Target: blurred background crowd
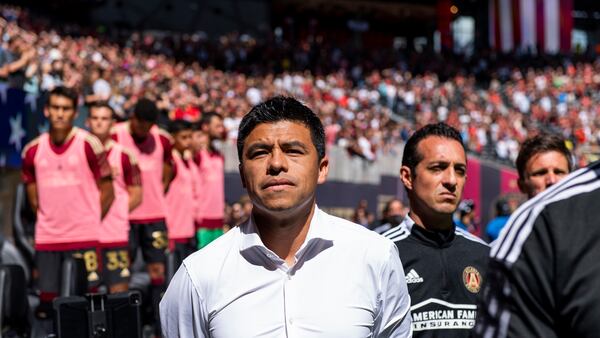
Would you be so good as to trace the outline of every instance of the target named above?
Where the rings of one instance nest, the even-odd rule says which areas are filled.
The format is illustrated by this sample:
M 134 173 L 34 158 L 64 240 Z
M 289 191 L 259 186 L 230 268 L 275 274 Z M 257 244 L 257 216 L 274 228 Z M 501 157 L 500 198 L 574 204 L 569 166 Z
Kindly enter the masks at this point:
M 358 51 L 333 44 L 326 34 L 311 34 L 293 43 L 277 33 L 259 38 L 237 32 L 219 36 L 209 36 L 205 33 L 165 34 L 149 31 L 136 31 L 116 36 L 94 28 L 71 24 L 59 25 L 18 7 L 2 6 L 0 64 L 0 78 L 32 94 L 43 94 L 60 84 L 78 89 L 86 101 L 107 100 L 122 118 L 139 97 L 156 99 L 163 113 L 162 120 L 181 119 L 197 121 L 203 111 L 215 111 L 223 115 L 228 141 L 235 142 L 238 123 L 250 107 L 275 94 L 291 95 L 302 100 L 318 113 L 326 127 L 327 143 L 345 147 L 349 153 L 376 162 L 379 155 L 397 152 L 413 130 L 427 123 L 445 121 L 460 130 L 469 150 L 485 158 L 508 164 L 514 163 L 521 141 L 540 131 L 558 132 L 567 138 L 580 166 L 596 159 L 599 153 L 600 129 L 599 105 L 600 61 L 585 55 L 575 57 L 557 56 L 541 58 L 523 54 L 500 55 L 486 51 L 468 56 L 421 53 L 400 48 Z

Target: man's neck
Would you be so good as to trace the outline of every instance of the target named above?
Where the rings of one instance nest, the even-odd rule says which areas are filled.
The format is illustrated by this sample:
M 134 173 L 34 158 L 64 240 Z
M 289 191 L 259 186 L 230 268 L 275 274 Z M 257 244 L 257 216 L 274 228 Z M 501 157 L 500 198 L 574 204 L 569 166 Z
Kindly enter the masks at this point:
M 431 231 L 445 231 L 453 229 L 454 224 L 452 219 L 452 215 L 425 215 L 425 213 L 420 212 L 416 210 L 411 210 L 409 213 L 409 217 L 419 226 Z
M 281 258 L 284 259 L 289 267 L 293 266 L 295 262 L 295 255 L 305 241 L 315 210 L 315 204 L 313 200 L 308 208 L 304 208 L 292 214 L 281 217 L 279 215 L 267 214 L 255 209 L 253 213 L 253 219 L 259 231 L 260 236 L 265 246 L 271 250 Z
M 70 134 L 73 129 L 73 127 L 71 127 L 71 128 L 63 130 L 50 129 L 49 133 L 50 137 L 51 140 L 54 145 L 60 145 L 64 144 L 67 140 Z
M 102 135 L 94 135 L 100 140 L 103 145 L 106 145 L 109 140 L 111 140 L 110 134 Z

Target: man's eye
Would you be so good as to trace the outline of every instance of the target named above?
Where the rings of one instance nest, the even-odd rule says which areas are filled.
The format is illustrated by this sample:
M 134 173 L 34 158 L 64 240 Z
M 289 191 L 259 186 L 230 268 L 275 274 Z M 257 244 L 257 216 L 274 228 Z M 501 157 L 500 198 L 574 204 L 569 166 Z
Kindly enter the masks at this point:
M 250 154 L 250 158 L 254 158 L 262 156 L 267 154 L 267 152 L 265 151 L 256 151 Z
M 303 151 L 300 149 L 289 149 L 288 148 L 287 153 L 294 154 L 303 154 Z

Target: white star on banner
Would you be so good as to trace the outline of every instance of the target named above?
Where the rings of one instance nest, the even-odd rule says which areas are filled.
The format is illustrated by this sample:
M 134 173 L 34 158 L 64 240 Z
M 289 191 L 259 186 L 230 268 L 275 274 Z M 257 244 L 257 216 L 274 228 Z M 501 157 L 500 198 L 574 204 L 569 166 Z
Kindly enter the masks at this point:
M 16 149 L 20 152 L 22 148 L 22 140 L 26 135 L 25 131 L 22 127 L 22 116 L 23 115 L 19 114 L 14 117 L 9 118 L 11 133 L 10 131 L 9 144 L 14 144 Z

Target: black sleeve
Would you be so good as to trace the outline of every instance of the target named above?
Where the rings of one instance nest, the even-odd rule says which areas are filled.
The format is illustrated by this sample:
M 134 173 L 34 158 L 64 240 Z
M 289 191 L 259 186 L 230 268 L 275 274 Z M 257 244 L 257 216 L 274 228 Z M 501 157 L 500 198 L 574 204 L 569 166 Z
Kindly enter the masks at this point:
M 499 252 L 493 252 L 489 264 L 488 277 L 479 301 L 477 321 L 475 332 L 475 337 L 557 337 L 555 330 L 555 311 L 556 307 L 555 290 L 555 256 L 553 248 L 554 240 L 545 213 L 541 213 L 533 223 L 528 226 L 526 221 L 521 224 L 515 223 L 511 225 L 511 230 L 517 230 L 514 238 L 527 237 L 522 246 L 515 244 L 518 240 L 505 247 L 510 254 L 506 256 Z

